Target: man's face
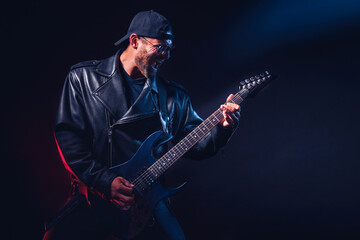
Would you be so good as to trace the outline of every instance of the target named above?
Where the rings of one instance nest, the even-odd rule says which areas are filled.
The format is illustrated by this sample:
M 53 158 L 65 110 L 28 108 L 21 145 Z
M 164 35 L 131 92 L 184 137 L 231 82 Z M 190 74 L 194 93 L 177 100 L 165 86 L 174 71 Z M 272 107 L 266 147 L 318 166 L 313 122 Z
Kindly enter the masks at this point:
M 135 57 L 135 63 L 142 74 L 147 78 L 152 79 L 156 76 L 157 72 L 161 65 L 164 61 L 170 58 L 170 49 L 173 45 L 172 44 L 172 40 L 164 40 L 149 38 L 139 37 L 139 45 L 138 52 Z M 164 51 L 158 51 L 160 46 L 160 50 L 166 50 Z

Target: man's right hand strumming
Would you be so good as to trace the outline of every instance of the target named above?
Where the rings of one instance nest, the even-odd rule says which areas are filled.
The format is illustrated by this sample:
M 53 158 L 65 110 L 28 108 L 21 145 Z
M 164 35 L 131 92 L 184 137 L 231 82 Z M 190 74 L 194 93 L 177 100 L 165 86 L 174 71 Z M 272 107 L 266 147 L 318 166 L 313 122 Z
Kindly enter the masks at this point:
M 134 196 L 133 191 L 134 185 L 125 179 L 121 177 L 116 177 L 113 181 L 111 185 L 111 199 L 110 201 L 116 206 L 122 209 L 126 210 L 130 208 L 130 207 L 134 202 Z

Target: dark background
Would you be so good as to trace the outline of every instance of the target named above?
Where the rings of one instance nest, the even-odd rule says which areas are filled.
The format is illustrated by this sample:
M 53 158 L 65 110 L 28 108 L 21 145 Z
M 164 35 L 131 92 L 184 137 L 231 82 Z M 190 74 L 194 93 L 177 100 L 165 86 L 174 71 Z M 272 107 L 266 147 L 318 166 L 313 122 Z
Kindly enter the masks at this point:
M 238 130 L 223 151 L 213 158 L 203 161 L 184 160 L 166 174 L 171 184 L 176 185 L 186 180 L 189 184 L 185 190 L 172 199 L 173 207 L 188 238 L 195 239 L 360 239 L 359 146 L 359 107 L 360 5 L 358 1 L 323 0 L 303 1 L 222 1 L 205 3 L 160 1 L 78 1 L 74 2 L 58 1 L 15 1 L 2 7 L 1 19 L 2 65 L 1 97 L 2 133 L 2 214 L 2 218 L 6 222 L 5 239 L 41 239 L 44 232 L 43 221 L 52 216 L 64 201 L 69 189 L 68 176 L 59 158 L 53 136 L 53 127 L 63 82 L 70 66 L 80 61 L 105 58 L 117 51 L 113 43 L 126 34 L 131 19 L 138 11 L 153 9 L 165 15 L 174 25 L 176 49 L 171 59 L 162 70 L 162 75 L 186 86 L 199 114 L 205 118 L 224 102 L 228 94 L 236 92 L 239 81 L 267 69 L 280 77 L 253 99 L 242 103 L 242 116 Z

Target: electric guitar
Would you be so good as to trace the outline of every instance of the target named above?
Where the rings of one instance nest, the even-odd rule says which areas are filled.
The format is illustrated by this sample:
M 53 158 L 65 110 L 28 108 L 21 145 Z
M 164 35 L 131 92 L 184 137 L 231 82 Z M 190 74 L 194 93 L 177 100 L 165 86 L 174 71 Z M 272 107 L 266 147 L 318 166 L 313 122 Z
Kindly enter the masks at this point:
M 128 161 L 120 165 L 110 168 L 112 171 L 128 180 L 134 185 L 135 202 L 128 210 L 120 209 L 100 198 L 95 198 L 92 202 L 97 212 L 114 234 L 124 240 L 132 239 L 138 235 L 147 225 L 152 216 L 152 212 L 157 203 L 161 200 L 175 194 L 181 190 L 185 184 L 173 189 L 164 188 L 160 183 L 159 179 L 166 171 L 171 166 L 198 142 L 204 137 L 218 124 L 223 120 L 223 111 L 219 108 L 184 138 L 157 160 L 152 153 L 153 146 L 164 132 L 158 131 L 150 135 L 143 143 L 132 158 Z M 267 71 L 263 73 L 240 82 L 239 91 L 228 101 L 234 103 L 239 104 L 247 97 L 253 97 L 275 77 Z

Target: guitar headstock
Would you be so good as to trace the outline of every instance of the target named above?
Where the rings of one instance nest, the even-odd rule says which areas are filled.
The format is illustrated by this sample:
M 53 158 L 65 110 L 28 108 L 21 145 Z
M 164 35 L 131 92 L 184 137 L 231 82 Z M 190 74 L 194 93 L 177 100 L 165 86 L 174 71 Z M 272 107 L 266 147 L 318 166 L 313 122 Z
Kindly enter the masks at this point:
M 257 93 L 269 83 L 276 78 L 275 76 L 271 74 L 267 71 L 265 71 L 265 72 L 255 76 L 251 77 L 240 82 L 240 86 L 239 87 L 240 91 L 244 89 L 245 89 L 249 92 L 247 92 L 247 97 L 255 97 Z

